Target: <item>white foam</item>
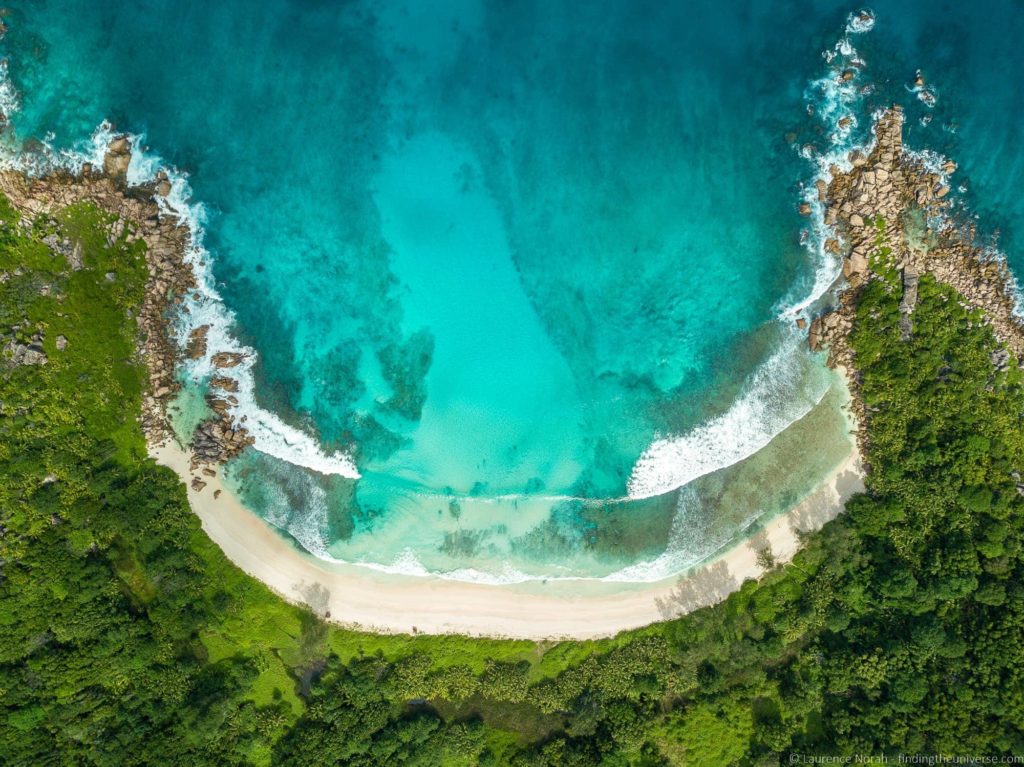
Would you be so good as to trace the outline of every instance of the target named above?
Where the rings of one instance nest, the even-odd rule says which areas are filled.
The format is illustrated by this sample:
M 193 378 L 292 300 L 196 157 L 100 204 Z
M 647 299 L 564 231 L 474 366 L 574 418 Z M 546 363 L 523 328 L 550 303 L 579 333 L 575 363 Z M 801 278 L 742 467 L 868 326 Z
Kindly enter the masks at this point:
M 792 322 L 821 299 L 838 278 L 841 270 L 841 261 L 824 247 L 829 239 L 840 239 L 837 230 L 825 223 L 826 204 L 818 199 L 816 182 L 820 181 L 827 185 L 832 181 L 832 167 L 844 170 L 850 169 L 849 152 L 855 148 L 856 130 L 859 126 L 858 109 L 862 103 L 865 89 L 871 85 L 857 85 L 857 78 L 847 81 L 840 76 L 850 65 L 861 71 L 867 66 L 847 37 L 843 37 L 822 54 L 830 66 L 825 75 L 811 82 L 803 94 L 810 111 L 822 124 L 827 143 L 823 149 L 801 147 L 799 151 L 803 157 L 815 166 L 816 171 L 811 181 L 803 187 L 801 198 L 810 208 L 809 222 L 802 233 L 801 240 L 811 257 L 813 272 L 813 283 L 802 295 L 787 295 L 776 308 L 779 319 Z
M 291 523 L 276 516 L 268 516 L 267 521 L 292 535 L 302 545 L 305 550 L 319 559 L 331 563 L 357 567 L 385 574 L 415 577 L 430 577 L 448 581 L 467 582 L 489 585 L 511 585 L 543 580 L 583 580 L 592 581 L 606 579 L 583 576 L 540 576 L 528 574 L 506 563 L 498 571 L 486 571 L 473 568 L 460 568 L 449 571 L 432 571 L 424 566 L 414 551 L 408 547 L 399 552 L 389 564 L 360 560 L 344 560 L 331 555 L 323 544 L 323 536 L 318 532 L 308 534 L 312 524 L 304 516 L 304 521 L 293 529 Z
M 941 153 L 931 149 L 915 150 L 905 148 L 904 153 L 908 156 L 919 161 L 927 172 L 938 175 L 942 184 L 948 184 L 950 180 L 950 173 L 946 170 L 946 166 L 953 161 Z M 955 171 L 957 165 L 953 163 Z
M 397 555 L 390 565 L 364 561 L 356 561 L 351 564 L 378 572 L 417 577 L 435 577 L 441 580 L 476 583 L 490 585 L 510 585 L 540 580 L 541 577 L 529 575 L 505 563 L 500 570 L 493 572 L 485 571 L 474 568 L 461 568 L 449 571 L 432 572 L 424 566 L 411 548 L 406 548 Z M 557 576 L 551 580 L 560 580 Z
M 449 571 L 430 571 L 420 560 L 411 548 L 405 548 L 388 564 L 365 561 L 347 561 L 336 558 L 325 552 L 316 552 L 315 556 L 329 562 L 364 568 L 381 573 L 414 577 L 431 577 L 447 581 L 468 582 L 489 585 L 510 585 L 541 581 L 560 582 L 581 581 L 619 583 L 653 583 L 672 578 L 716 557 L 728 549 L 736 539 L 741 538 L 764 513 L 760 508 L 735 528 L 713 527 L 700 506 L 700 499 L 693 488 L 684 488 L 680 493 L 666 551 L 656 558 L 627 566 L 604 576 L 588 576 L 548 574 L 543 576 L 526 573 L 506 563 L 497 571 L 486 571 L 473 568 L 461 568 Z
M 202 242 L 205 210 L 188 202 L 191 198 L 186 176 L 165 169 L 171 182 L 171 193 L 161 203 L 189 226 L 192 232 L 192 243 L 187 258 L 194 271 L 199 288 L 198 293 L 187 298 L 178 328 L 179 342 L 184 345 L 192 329 L 205 325 L 209 326 L 207 341 L 208 354 L 199 360 L 189 361 L 184 369 L 192 381 L 198 383 L 214 374 L 233 378 L 239 386 L 235 395 L 239 402 L 231 411 L 237 422 L 243 424 L 255 441 L 253 447 L 259 451 L 292 464 L 330 475 L 335 474 L 356 480 L 360 475 L 350 456 L 342 452 L 325 453 L 313 437 L 286 423 L 276 414 L 257 405 L 253 368 L 256 361 L 256 352 L 238 341 L 232 332 L 235 322 L 234 314 L 224 304 L 216 289 L 209 258 Z M 234 368 L 216 369 L 210 356 L 216 352 L 230 352 L 244 356 L 242 363 Z
M 20 102 L 19 95 L 9 76 L 8 61 L 5 59 L 0 59 L 0 111 L 5 118 L 17 112 L 20 108 Z
M 127 179 L 130 186 L 153 182 L 160 171 L 166 173 L 171 186 L 169 195 L 155 198 L 163 214 L 172 215 L 189 228 L 191 235 L 184 259 L 193 268 L 198 290 L 185 297 L 184 310 L 178 314 L 177 332 L 179 344 L 184 347 L 192 330 L 203 325 L 209 326 L 207 337 L 207 355 L 200 359 L 187 361 L 183 369 L 190 380 L 197 384 L 215 374 L 234 379 L 238 385 L 238 404 L 231 407 L 231 415 L 255 438 L 254 449 L 289 463 L 325 474 L 357 479 L 360 475 L 350 456 L 342 452 L 326 453 L 312 436 L 286 423 L 276 414 L 260 407 L 257 402 L 252 370 L 257 356 L 255 350 L 240 343 L 234 335 L 235 315 L 225 305 L 215 286 L 210 257 L 204 246 L 206 212 L 203 204 L 194 202 L 187 175 L 169 166 L 157 155 L 142 151 L 143 135 L 129 136 L 133 151 Z M 100 163 L 114 134 L 110 125 L 105 122 L 93 135 L 86 161 Z M 243 362 L 234 368 L 216 369 L 211 356 L 218 352 L 230 352 L 244 356 Z
M 906 86 L 907 91 L 915 94 L 918 100 L 930 109 L 935 107 L 938 99 L 938 90 L 932 86 L 915 86 Z
M 327 528 L 327 503 L 326 492 L 312 480 L 310 476 L 296 473 L 289 480 L 302 486 L 298 488 L 304 499 L 303 513 L 297 516 L 293 515 L 288 495 L 277 483 L 265 483 L 261 489 L 270 495 L 270 502 L 267 507 L 264 518 L 269 523 L 288 533 L 301 545 L 303 549 L 319 559 L 332 560 L 328 551 Z
M 873 30 L 875 23 L 875 17 L 874 12 L 868 9 L 862 9 L 849 15 L 847 22 L 846 30 L 847 34 L 860 34 Z

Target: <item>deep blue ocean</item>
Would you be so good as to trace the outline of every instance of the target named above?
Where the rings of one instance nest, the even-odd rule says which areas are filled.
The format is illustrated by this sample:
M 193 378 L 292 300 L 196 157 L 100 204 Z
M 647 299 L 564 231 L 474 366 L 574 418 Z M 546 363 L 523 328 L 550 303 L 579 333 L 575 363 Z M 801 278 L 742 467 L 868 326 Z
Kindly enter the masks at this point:
M 1024 265 L 1022 180 L 1024 4 L 989 0 L 975 5 L 901 0 L 871 4 L 875 24 L 857 24 L 855 6 L 831 2 L 560 2 L 266 0 L 249 2 L 35 0 L 8 4 L 3 52 L 17 104 L 7 103 L 16 140 L 37 139 L 56 157 L 89 154 L 115 129 L 138 136 L 137 180 L 166 164 L 202 238 L 196 259 L 208 283 L 180 329 L 214 321 L 213 341 L 248 347 L 240 408 L 257 437 L 257 446 L 228 467 L 229 481 L 249 506 L 316 555 L 388 568 L 491 580 L 575 576 L 644 580 L 667 576 L 708 556 L 749 526 L 793 504 L 841 461 L 850 442 L 842 385 L 807 348 L 794 322 L 839 270 L 821 251 L 817 223 L 796 210 L 827 156 L 866 138 L 874 110 L 896 101 L 908 109 L 907 143 L 957 160 L 957 194 L 1019 271 Z M 181 429 L 201 418 L 208 361 L 182 370 Z M 855 80 L 840 86 L 837 73 L 853 67 Z M 928 91 L 912 88 L 920 69 Z

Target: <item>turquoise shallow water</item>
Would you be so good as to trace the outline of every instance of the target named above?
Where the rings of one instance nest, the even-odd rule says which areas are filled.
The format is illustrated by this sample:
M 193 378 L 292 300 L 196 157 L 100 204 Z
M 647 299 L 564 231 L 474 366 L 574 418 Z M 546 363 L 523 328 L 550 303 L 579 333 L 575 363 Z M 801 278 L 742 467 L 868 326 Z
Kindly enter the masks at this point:
M 633 578 L 663 576 L 712 552 L 751 521 L 786 507 L 836 465 L 848 443 L 839 387 L 804 345 L 787 310 L 835 269 L 816 252 L 814 234 L 795 206 L 816 168 L 798 149 L 807 144 L 819 152 L 864 138 L 873 109 L 897 99 L 909 108 L 909 144 L 947 152 L 961 163 L 962 199 L 996 228 L 1012 265 L 1021 257 L 1018 188 L 1024 172 L 1016 148 L 1022 97 L 1015 85 L 1024 15 L 1014 3 L 986 2 L 988 13 L 964 15 L 935 3 L 876 3 L 873 31 L 845 34 L 851 7 L 827 2 L 654 3 L 605 0 L 587 5 L 554 2 L 328 3 L 300 0 L 206 3 L 47 0 L 11 4 L 4 48 L 20 103 L 11 120 L 19 137 L 45 139 L 54 149 L 84 148 L 103 119 L 143 137 L 150 154 L 188 174 L 192 202 L 201 202 L 211 288 L 223 300 L 195 306 L 194 317 L 234 316 L 232 334 L 258 354 L 246 394 L 249 419 L 264 440 L 229 468 L 229 480 L 251 507 L 321 556 L 470 578 L 606 576 L 632 566 Z M 860 55 L 867 66 L 846 93 L 812 84 Z M 929 108 L 907 87 L 922 67 L 938 101 Z M 841 98 L 858 121 L 850 137 L 833 140 Z M 855 49 L 826 60 L 844 34 Z M 200 383 L 208 367 L 185 372 Z

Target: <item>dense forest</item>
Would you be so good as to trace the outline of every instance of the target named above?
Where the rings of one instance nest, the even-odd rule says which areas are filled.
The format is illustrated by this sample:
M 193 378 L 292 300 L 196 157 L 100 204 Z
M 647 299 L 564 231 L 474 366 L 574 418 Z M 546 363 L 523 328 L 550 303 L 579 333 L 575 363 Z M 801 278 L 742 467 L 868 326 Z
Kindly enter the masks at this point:
M 110 216 L 83 205 L 24 222 L 4 200 L 0 206 L 0 625 L 0 765 L 664 765 L 776 764 L 794 755 L 917 754 L 992 756 L 1024 753 L 1024 394 L 1022 373 L 977 313 L 965 308 L 950 287 L 922 277 L 911 339 L 900 340 L 899 279 L 882 271 L 861 290 L 852 341 L 868 413 L 868 490 L 806 544 L 791 564 L 777 567 L 714 607 L 606 641 L 543 643 L 418 636 L 380 636 L 338 629 L 283 601 L 236 569 L 203 534 L 175 474 L 149 460 L 137 420 L 145 375 L 134 346 L 146 272 L 144 244 L 111 235 Z M 66 243 L 81 243 L 81 264 L 69 265 Z

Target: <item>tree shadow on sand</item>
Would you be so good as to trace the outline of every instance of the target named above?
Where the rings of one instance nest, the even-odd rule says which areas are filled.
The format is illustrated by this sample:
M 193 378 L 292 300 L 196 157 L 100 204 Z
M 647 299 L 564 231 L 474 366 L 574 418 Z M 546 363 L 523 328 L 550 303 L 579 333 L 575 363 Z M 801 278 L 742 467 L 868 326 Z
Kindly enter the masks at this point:
M 330 601 L 330 592 L 320 583 L 307 584 L 301 581 L 292 587 L 310 609 L 302 612 L 300 619 L 300 631 L 298 647 L 298 662 L 293 671 L 301 695 L 308 696 L 312 685 L 326 666 L 328 627 L 323 619 L 330 617 L 329 605 Z
M 737 581 L 724 562 L 720 561 L 680 577 L 675 587 L 667 597 L 655 599 L 659 611 L 664 619 L 671 619 L 700 608 L 719 602 L 738 587 Z
M 818 530 L 842 511 L 845 503 L 851 496 L 864 490 L 862 476 L 857 472 L 851 469 L 838 474 L 832 486 L 817 493 L 791 512 L 789 516 L 789 524 L 794 533 L 801 539 L 809 533 Z
M 755 553 L 756 558 L 756 562 L 762 573 L 766 572 L 774 568 L 776 564 L 776 558 L 769 539 L 766 530 L 760 529 L 749 538 L 747 542 L 748 547 Z
M 330 617 L 329 605 L 330 601 L 330 591 L 319 582 L 308 584 L 303 581 L 293 586 L 294 591 L 300 596 L 302 600 L 313 612 L 317 616 L 321 618 L 326 618 Z

